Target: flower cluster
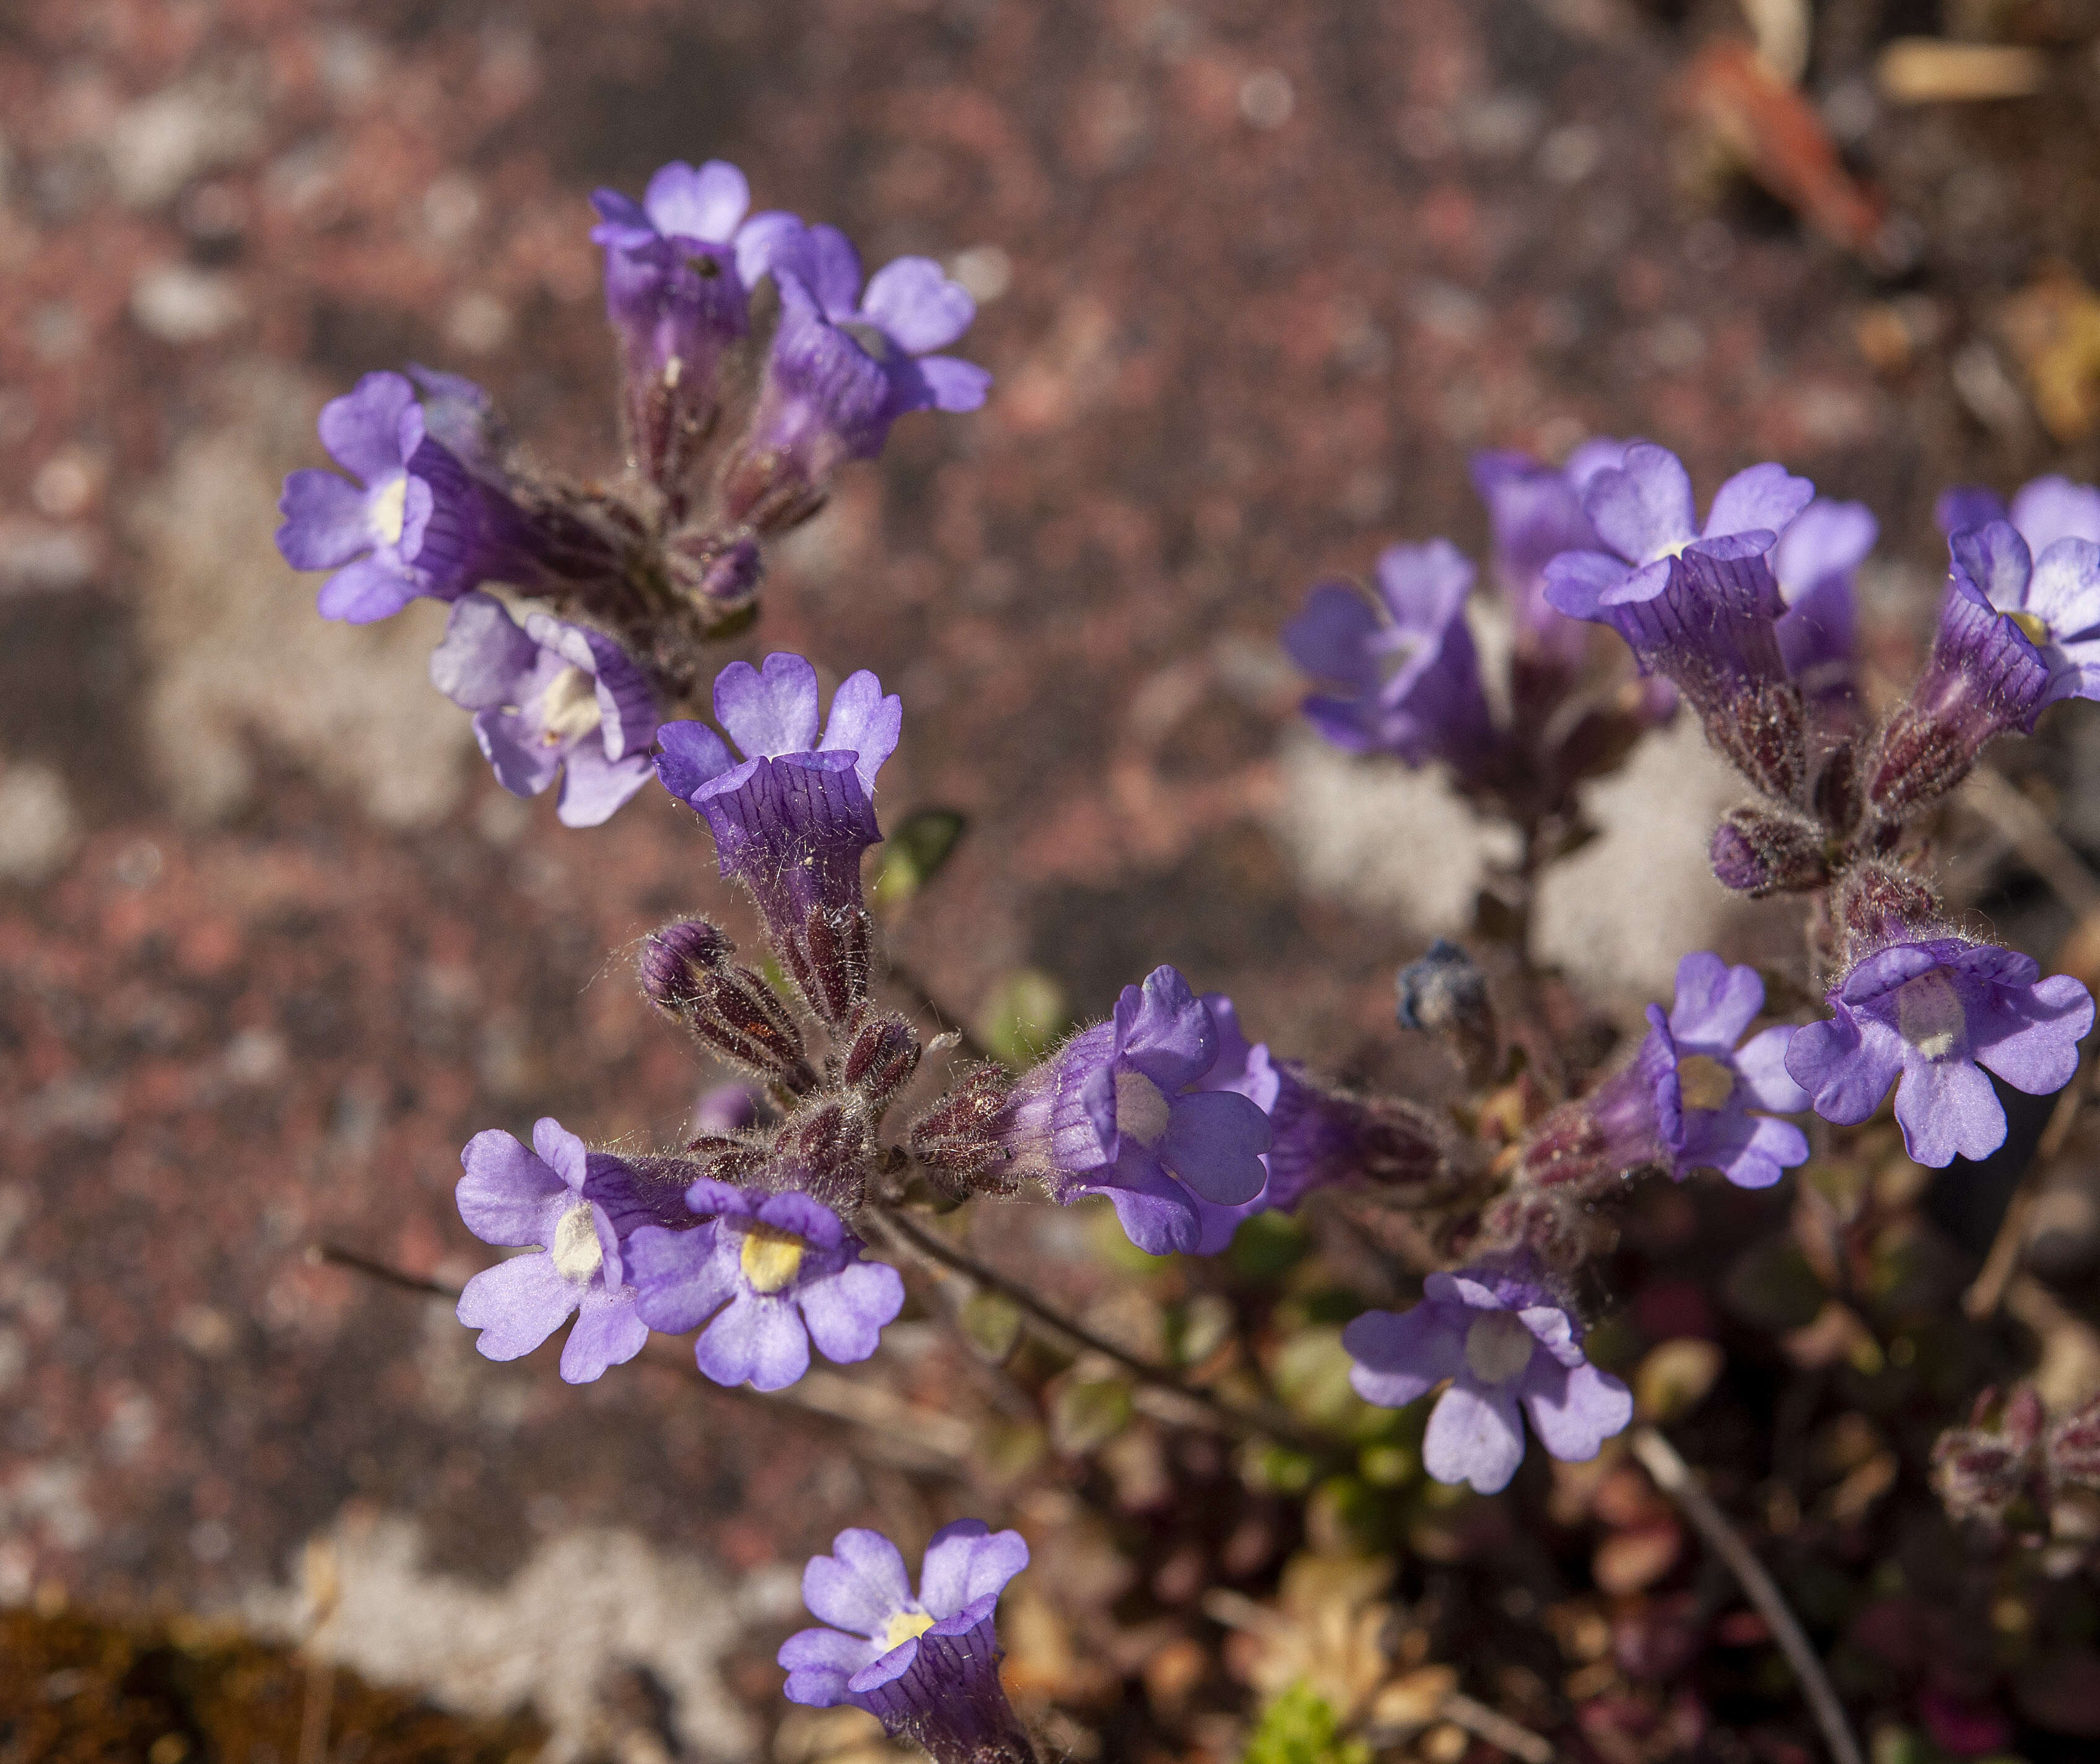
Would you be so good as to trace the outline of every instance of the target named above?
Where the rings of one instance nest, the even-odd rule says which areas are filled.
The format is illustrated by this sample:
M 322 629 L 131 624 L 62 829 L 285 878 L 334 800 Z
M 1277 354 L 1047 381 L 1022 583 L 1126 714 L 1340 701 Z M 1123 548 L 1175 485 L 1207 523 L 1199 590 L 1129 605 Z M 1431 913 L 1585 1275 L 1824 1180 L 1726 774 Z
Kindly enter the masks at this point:
M 699 646 L 743 628 L 755 615 L 766 541 L 815 512 L 840 465 L 879 455 L 897 417 L 917 410 L 971 411 L 983 404 L 990 376 L 976 365 L 939 354 L 973 323 L 973 300 L 929 258 L 898 258 L 862 284 L 858 254 L 838 230 L 779 212 L 748 216 L 749 187 L 734 165 L 663 166 L 639 202 L 611 190 L 595 194 L 607 313 L 620 351 L 630 479 L 612 490 L 527 473 L 483 390 L 462 378 L 422 368 L 371 373 L 322 410 L 320 437 L 342 473 L 302 470 L 285 480 L 277 545 L 293 567 L 332 571 L 319 598 L 323 615 L 360 624 L 388 617 L 421 597 L 452 603 L 451 622 L 431 664 L 434 684 L 474 714 L 476 738 L 504 788 L 530 796 L 561 780 L 559 818 L 573 827 L 601 823 L 645 783 L 662 712 L 689 696 L 701 677 Z M 729 388 L 748 378 L 755 386 L 740 425 L 729 421 Z
M 1413 767 L 1440 762 L 1476 801 L 1514 820 L 1529 843 L 1542 847 L 1571 834 L 1580 822 L 1574 793 L 1580 782 L 1615 768 L 1642 733 L 1674 712 L 1674 694 L 1614 682 L 1586 683 L 1583 631 L 1551 600 L 1546 566 L 1559 554 L 1600 544 L 1582 498 L 1600 476 L 1618 470 L 1627 450 L 1619 443 L 1588 443 L 1559 470 L 1516 452 L 1484 452 L 1474 459 L 1474 482 L 1488 509 L 1493 539 L 1493 572 L 1506 605 L 1511 631 L 1504 717 L 1495 714 L 1467 613 L 1475 581 L 1475 567 L 1446 540 L 1390 547 L 1379 558 L 1373 598 L 1341 581 L 1317 584 L 1283 638 L 1294 660 L 1322 687 L 1305 699 L 1305 715 L 1321 735 L 1349 752 L 1392 754 Z

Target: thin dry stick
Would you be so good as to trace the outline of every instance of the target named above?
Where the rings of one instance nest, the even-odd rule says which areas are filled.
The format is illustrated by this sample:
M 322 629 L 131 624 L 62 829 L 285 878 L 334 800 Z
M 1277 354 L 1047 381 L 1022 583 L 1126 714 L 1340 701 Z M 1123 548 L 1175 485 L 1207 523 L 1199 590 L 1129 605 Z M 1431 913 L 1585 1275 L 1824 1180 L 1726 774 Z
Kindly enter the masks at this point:
M 1767 1570 L 1696 1479 L 1684 1459 L 1656 1428 L 1645 1425 L 1636 1428 L 1629 1437 L 1630 1447 L 1661 1491 L 1674 1500 L 1710 1546 L 1724 1560 L 1770 1628 L 1796 1675 L 1836 1764 L 1864 1764 L 1843 1708 L 1808 1638 Z
M 2083 924 L 2100 915 L 2100 883 L 2080 855 L 2063 840 L 2039 808 L 1992 766 L 1979 765 L 1971 774 L 1967 793 L 1972 805 L 2006 836 L 2024 861 Z
M 1458 1691 L 1447 1693 L 1438 1712 L 1445 1718 L 1527 1764 L 1552 1764 L 1556 1752 L 1549 1740 L 1503 1715 L 1493 1709 Z
M 915 1224 L 898 1211 L 885 1211 L 880 1215 L 883 1224 L 920 1258 L 948 1268 L 1012 1303 L 1026 1318 L 1066 1344 L 1099 1354 L 1124 1369 L 1137 1379 L 1194 1405 L 1213 1424 L 1240 1438 L 1270 1438 L 1315 1454 L 1326 1454 L 1332 1443 L 1299 1427 L 1290 1418 L 1266 1405 L 1260 1411 L 1246 1409 L 1185 1380 L 1180 1374 L 1132 1353 L 1074 1321 L 1023 1286 Z

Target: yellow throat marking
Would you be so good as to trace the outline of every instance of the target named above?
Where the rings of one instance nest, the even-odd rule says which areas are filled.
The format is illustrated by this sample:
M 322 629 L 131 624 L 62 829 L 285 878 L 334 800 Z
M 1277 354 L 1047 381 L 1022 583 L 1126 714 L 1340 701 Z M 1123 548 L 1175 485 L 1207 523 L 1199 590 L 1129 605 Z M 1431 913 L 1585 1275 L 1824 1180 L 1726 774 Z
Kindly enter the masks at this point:
M 770 1294 L 780 1291 L 795 1281 L 806 1248 L 805 1241 L 794 1233 L 756 1222 L 745 1228 L 739 1254 L 740 1268 L 746 1282 L 757 1292 Z
M 924 1634 L 933 1626 L 935 1620 L 931 1615 L 923 1612 L 899 1612 L 891 1617 L 883 1638 L 885 1648 L 893 1649 Z

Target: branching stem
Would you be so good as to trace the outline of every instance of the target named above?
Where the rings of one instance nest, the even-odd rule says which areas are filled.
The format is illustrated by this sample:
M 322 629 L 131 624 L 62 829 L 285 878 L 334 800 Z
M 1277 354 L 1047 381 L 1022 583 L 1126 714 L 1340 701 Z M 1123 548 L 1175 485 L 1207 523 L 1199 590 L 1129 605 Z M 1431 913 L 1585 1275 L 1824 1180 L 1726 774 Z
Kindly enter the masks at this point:
M 1099 1354 L 1123 1369 L 1139 1382 L 1169 1392 L 1199 1409 L 1221 1431 L 1242 1439 L 1270 1439 L 1322 1457 L 1332 1450 L 1333 1442 L 1303 1427 L 1271 1404 L 1247 1409 L 1189 1382 L 1181 1374 L 1132 1353 L 1074 1321 L 1021 1285 L 926 1230 L 896 1210 L 885 1209 L 879 1214 L 885 1225 L 920 1258 L 942 1265 L 1008 1300 L 1028 1321 L 1061 1345 Z

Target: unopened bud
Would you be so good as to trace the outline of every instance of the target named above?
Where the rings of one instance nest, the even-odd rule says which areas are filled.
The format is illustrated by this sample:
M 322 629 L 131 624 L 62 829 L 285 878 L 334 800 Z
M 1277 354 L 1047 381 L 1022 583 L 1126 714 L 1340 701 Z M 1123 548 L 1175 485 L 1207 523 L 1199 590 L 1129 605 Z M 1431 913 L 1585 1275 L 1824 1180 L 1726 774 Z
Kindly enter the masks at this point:
M 916 1033 L 909 1021 L 900 1015 L 867 1015 L 858 1028 L 844 1061 L 843 1077 L 847 1084 L 860 1091 L 878 1114 L 913 1076 L 920 1061 L 922 1049 Z
M 810 906 L 801 928 L 776 939 L 775 946 L 789 975 L 816 1016 L 835 1032 L 849 1025 L 858 1008 L 867 1001 L 873 959 L 873 922 L 865 908 L 858 906 L 832 907 L 820 905 Z
M 805 478 L 798 461 L 785 449 L 746 449 L 739 452 L 723 476 L 722 496 L 729 518 L 769 536 L 783 532 L 808 520 L 821 509 L 826 499 L 823 492 Z
M 760 975 L 730 960 L 735 946 L 719 929 L 703 921 L 685 921 L 650 934 L 639 961 L 644 992 L 658 1008 L 679 1021 L 710 1050 L 798 1093 L 815 1083 L 800 1030 L 782 1001 Z
M 1820 831 L 1803 818 L 1789 812 L 1756 805 L 1731 809 L 1715 829 L 1709 851 L 1714 873 L 1723 886 L 1757 898 L 1779 893 L 1812 891 L 1828 884 L 1829 873 Z
M 1396 1020 L 1401 1027 L 1438 1035 L 1458 1057 L 1470 1081 L 1478 1087 L 1492 1080 L 1499 1050 L 1497 1025 L 1484 973 L 1463 949 L 1449 940 L 1437 939 L 1423 958 L 1401 968 L 1397 978 Z
M 978 1193 L 1011 1194 L 1020 1186 L 1009 1137 L 1012 1128 L 1012 1078 L 1002 1067 L 989 1064 L 975 1068 L 920 1117 L 909 1132 L 907 1145 L 941 1193 L 959 1201 Z
M 1833 911 L 1839 947 L 1848 962 L 1899 938 L 1912 937 L 1942 915 L 1941 902 L 1929 884 L 1912 873 L 1885 860 L 1873 859 L 1859 863 L 1846 873 L 1837 894 Z
M 864 1200 L 868 1164 L 872 1145 L 867 1110 L 858 1098 L 833 1095 L 817 1100 L 793 1115 L 775 1131 L 774 1143 L 779 1178 L 842 1214 L 857 1211 Z
M 747 536 L 729 540 L 712 532 L 677 538 L 667 547 L 666 558 L 672 576 L 682 589 L 719 606 L 736 606 L 748 602 L 755 593 L 763 573 L 763 561 L 757 541 Z
M 1767 796 L 1780 802 L 1792 801 L 1805 779 L 1807 758 L 1806 720 L 1799 690 L 1790 681 L 1758 681 L 1736 686 L 1701 708 L 1709 739 L 1746 778 Z

